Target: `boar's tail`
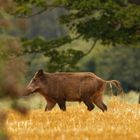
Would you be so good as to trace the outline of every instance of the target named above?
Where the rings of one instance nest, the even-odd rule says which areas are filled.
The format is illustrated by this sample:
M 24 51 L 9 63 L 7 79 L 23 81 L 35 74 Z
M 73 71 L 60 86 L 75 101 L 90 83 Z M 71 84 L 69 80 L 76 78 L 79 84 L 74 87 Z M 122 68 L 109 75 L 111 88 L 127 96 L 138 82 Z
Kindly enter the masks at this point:
M 123 89 L 120 82 L 116 80 L 109 80 L 111 81 L 106 81 L 106 83 L 110 85 L 111 91 L 112 89 L 112 85 L 116 87 L 119 91 L 119 92 L 123 93 Z

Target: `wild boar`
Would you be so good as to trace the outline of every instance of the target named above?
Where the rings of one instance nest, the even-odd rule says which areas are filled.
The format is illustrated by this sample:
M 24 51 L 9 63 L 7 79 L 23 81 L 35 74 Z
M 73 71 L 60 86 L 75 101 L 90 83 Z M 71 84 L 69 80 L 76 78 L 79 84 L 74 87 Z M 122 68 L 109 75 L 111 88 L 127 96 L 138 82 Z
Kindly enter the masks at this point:
M 119 89 L 122 90 L 122 88 L 120 82 L 116 80 L 106 81 L 100 78 L 94 74 L 89 72 L 79 72 L 73 73 L 68 72 L 50 73 L 45 72 L 42 70 L 37 71 L 34 76 L 30 82 L 27 87 L 27 95 L 32 94 L 30 93 L 38 92 L 46 98 L 47 104 L 45 111 L 50 110 L 54 107 L 57 102 L 61 110 L 65 111 L 66 109 L 66 101 L 77 101 L 81 102 L 82 101 L 86 105 L 88 110 L 90 111 L 94 108 L 94 104 L 98 107 L 103 111 L 107 111 L 107 106 L 103 103 L 102 96 L 107 84 L 113 85 Z

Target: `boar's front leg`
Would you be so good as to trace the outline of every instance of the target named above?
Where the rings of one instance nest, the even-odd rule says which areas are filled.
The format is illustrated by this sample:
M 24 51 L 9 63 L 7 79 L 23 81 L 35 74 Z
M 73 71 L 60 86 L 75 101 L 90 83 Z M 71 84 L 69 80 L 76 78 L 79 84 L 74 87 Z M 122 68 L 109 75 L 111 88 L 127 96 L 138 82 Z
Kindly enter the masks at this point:
M 47 99 L 47 104 L 45 110 L 45 111 L 49 111 L 53 109 L 53 108 L 56 104 L 56 102 L 48 100 Z
M 59 106 L 61 110 L 66 111 L 66 101 L 61 99 L 62 100 L 59 100 L 57 101 Z

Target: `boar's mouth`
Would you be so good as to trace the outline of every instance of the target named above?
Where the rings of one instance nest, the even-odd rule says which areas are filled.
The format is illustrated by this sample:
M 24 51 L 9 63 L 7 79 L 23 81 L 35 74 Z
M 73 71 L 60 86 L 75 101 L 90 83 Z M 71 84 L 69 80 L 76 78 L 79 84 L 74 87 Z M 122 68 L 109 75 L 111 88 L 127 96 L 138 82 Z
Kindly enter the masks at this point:
M 38 91 L 37 90 L 37 89 L 30 91 L 32 90 L 27 89 L 24 95 L 25 96 L 31 95 L 32 94 Z
M 36 89 L 32 91 L 29 93 L 32 94 L 38 91 L 38 89 Z

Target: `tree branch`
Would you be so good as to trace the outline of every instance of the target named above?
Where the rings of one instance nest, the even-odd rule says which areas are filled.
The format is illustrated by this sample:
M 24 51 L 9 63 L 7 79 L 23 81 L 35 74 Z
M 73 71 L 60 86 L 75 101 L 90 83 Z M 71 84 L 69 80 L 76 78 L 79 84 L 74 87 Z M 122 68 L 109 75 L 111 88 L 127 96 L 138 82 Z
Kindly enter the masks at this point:
M 46 7 L 41 10 L 36 12 L 29 15 L 19 15 L 16 17 L 21 18 L 30 18 L 41 14 L 48 10 L 48 7 Z M 12 15 L 14 15 L 13 13 Z
M 43 13 L 44 12 L 49 9 L 60 8 L 64 8 L 70 10 L 71 8 L 65 5 L 46 5 L 46 7 L 39 11 L 35 13 L 25 16 L 17 16 L 20 17 L 25 18 L 29 18 Z M 128 0 L 128 3 L 139 5 L 140 5 L 140 0 Z M 103 8 L 99 8 L 99 9 L 94 7 L 94 10 L 98 10 Z M 124 6 L 126 6 L 125 4 Z
M 91 53 L 91 52 L 96 45 L 97 41 L 98 40 L 95 40 L 91 47 L 84 55 L 85 56 L 86 56 Z
M 45 12 L 48 8 L 49 7 L 45 7 L 45 8 L 35 13 L 31 14 L 27 16 L 19 16 L 17 17 L 25 18 L 29 18 L 33 17 L 37 15 L 39 15 Z
M 61 5 L 46 5 L 46 7 L 41 10 L 26 16 L 27 15 L 23 16 L 17 16 L 19 17 L 24 18 L 28 18 L 35 17 L 33 16 L 39 15 L 48 10 L 51 10 L 55 8 L 65 8 L 70 9 L 68 7 Z

